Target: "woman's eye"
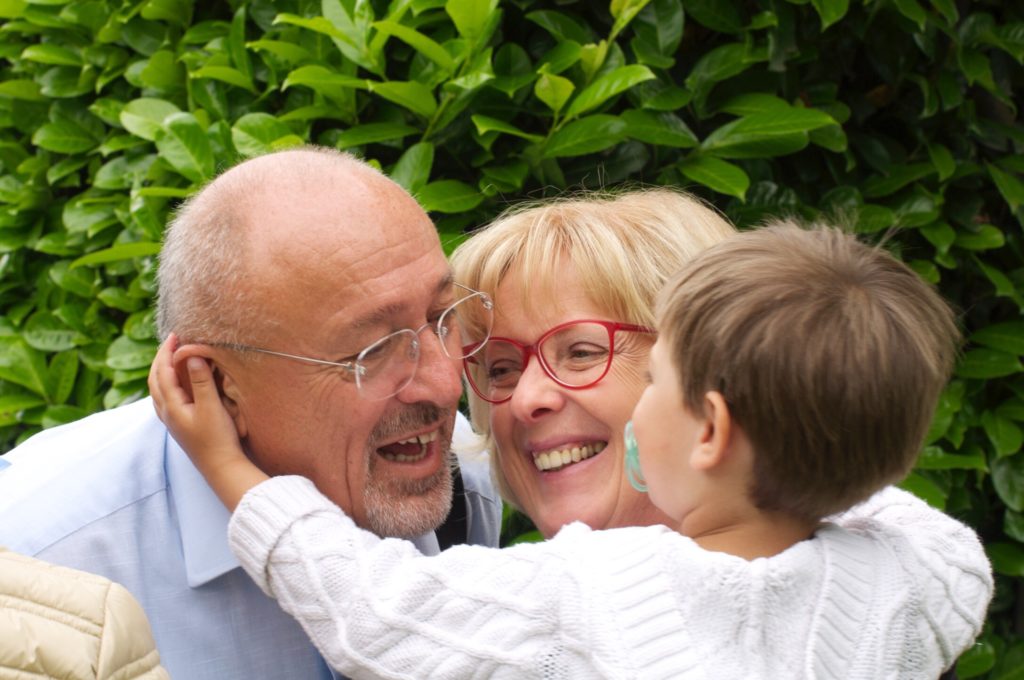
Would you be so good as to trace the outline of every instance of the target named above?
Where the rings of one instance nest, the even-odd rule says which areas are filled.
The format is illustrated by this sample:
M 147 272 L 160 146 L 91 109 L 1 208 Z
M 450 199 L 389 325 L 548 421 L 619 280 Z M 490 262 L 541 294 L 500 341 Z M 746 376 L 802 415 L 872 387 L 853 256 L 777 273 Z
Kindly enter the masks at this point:
M 606 348 L 590 345 L 576 345 L 570 348 L 568 355 L 570 358 L 582 360 L 606 356 L 608 351 Z
M 487 376 L 490 381 L 495 383 L 499 383 L 517 379 L 521 371 L 520 367 L 514 364 L 506 362 L 492 364 L 486 367 Z

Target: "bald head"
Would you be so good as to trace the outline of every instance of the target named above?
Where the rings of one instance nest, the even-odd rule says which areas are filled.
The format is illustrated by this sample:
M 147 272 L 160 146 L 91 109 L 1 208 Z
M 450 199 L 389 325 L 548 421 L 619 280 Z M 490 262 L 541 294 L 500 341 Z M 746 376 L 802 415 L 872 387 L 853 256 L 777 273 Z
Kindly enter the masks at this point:
M 301 276 L 312 246 L 327 241 L 366 238 L 370 221 L 396 206 L 425 215 L 403 189 L 374 168 L 352 156 L 330 148 L 304 147 L 252 158 L 226 171 L 183 204 L 166 230 L 159 270 L 158 327 L 161 340 L 173 331 L 185 341 L 250 342 L 254 318 L 261 318 L 261 290 L 276 283 L 273 279 Z M 380 219 L 379 225 L 397 226 L 394 220 Z

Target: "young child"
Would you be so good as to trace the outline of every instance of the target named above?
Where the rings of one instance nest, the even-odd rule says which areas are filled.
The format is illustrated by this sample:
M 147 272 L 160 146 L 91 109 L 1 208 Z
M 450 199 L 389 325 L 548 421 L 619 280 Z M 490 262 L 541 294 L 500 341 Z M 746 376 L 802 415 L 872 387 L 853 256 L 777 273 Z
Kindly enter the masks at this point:
M 834 229 L 778 225 L 738 235 L 700 255 L 667 287 L 660 304 L 660 334 L 650 360 L 651 383 L 632 414 L 642 470 L 653 502 L 676 522 L 672 527 L 642 527 L 597 531 L 574 523 L 547 542 L 499 550 L 460 545 L 434 557 L 422 557 L 410 542 L 377 537 L 360 529 L 302 477 L 267 477 L 246 459 L 204 362 L 187 360 L 193 398 L 178 384 L 172 359 L 173 340 L 160 349 L 150 384 L 161 417 L 233 514 L 229 543 L 252 578 L 302 625 L 330 664 L 352 678 L 935 678 L 967 648 L 981 629 L 992 590 L 991 570 L 974 532 L 901 490 L 883 487 L 907 474 L 953 363 L 958 336 L 952 314 L 937 294 L 897 260 Z

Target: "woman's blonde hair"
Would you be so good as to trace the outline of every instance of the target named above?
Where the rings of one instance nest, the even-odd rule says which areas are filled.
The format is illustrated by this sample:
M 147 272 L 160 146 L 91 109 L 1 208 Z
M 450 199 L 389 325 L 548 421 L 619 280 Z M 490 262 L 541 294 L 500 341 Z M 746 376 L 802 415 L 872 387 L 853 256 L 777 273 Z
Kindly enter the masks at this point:
M 540 306 L 559 305 L 559 296 L 554 277 L 567 257 L 592 303 L 617 321 L 652 326 L 655 321 L 655 298 L 665 282 L 696 254 L 736 233 L 731 224 L 710 206 L 683 191 L 666 188 L 651 188 L 612 193 L 591 193 L 517 205 L 474 234 L 453 253 L 452 261 L 457 282 L 493 295 L 512 269 L 518 278 L 518 296 L 527 312 Z M 500 452 L 494 445 L 489 422 L 490 405 L 467 389 L 473 426 L 484 437 L 480 447 L 488 449 L 494 458 L 491 468 L 502 496 L 515 505 L 516 501 L 501 473 Z M 470 326 L 469 341 L 476 331 Z

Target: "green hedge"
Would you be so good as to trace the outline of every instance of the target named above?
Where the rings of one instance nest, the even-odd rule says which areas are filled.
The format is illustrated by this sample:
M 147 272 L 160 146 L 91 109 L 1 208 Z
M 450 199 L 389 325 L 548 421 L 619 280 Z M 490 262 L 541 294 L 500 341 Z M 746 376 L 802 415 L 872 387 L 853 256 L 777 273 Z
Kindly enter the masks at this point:
M 998 574 L 998 591 L 981 644 L 959 661 L 959 677 L 1024 678 L 1024 352 L 1022 228 L 1024 217 L 1024 131 L 1017 106 L 1024 77 L 1024 6 L 991 0 L 615 0 L 605 3 L 474 0 L 308 0 L 196 3 L 191 0 L 0 0 L 0 450 L 37 431 L 140 396 L 155 347 L 151 302 L 158 242 L 169 210 L 204 181 L 240 158 L 307 141 L 349 149 L 379 164 L 431 210 L 447 248 L 518 198 L 631 182 L 683 185 L 711 200 L 743 227 L 777 213 L 842 220 L 871 236 L 893 234 L 888 245 L 961 307 L 968 343 L 908 488 L 978 527 Z

